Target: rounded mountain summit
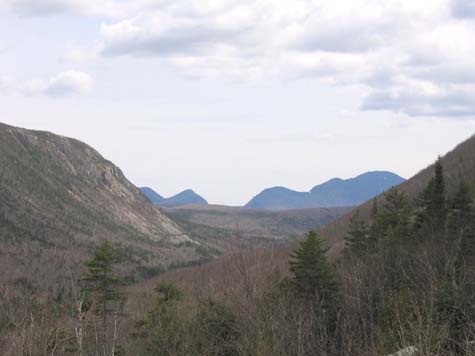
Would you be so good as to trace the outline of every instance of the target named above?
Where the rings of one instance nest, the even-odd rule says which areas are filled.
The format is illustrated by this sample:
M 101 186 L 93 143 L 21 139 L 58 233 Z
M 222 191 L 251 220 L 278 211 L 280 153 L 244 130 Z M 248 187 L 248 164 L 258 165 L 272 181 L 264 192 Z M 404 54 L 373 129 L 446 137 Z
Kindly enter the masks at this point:
M 308 192 L 299 192 L 283 187 L 277 187 L 269 188 L 264 190 L 249 201 L 245 206 L 248 208 L 272 210 L 285 210 L 294 209 L 351 206 L 357 205 L 377 196 L 392 187 L 400 184 L 406 180 L 395 173 L 384 171 L 374 171 L 362 174 L 356 177 L 344 180 L 339 178 L 334 178 L 322 184 L 316 186 Z

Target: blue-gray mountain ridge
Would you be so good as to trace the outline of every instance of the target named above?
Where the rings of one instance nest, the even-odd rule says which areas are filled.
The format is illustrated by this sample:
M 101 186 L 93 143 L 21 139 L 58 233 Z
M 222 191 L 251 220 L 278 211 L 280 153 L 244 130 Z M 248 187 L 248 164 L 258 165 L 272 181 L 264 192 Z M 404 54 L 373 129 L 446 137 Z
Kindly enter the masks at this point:
M 343 206 L 352 206 L 360 204 L 382 193 L 392 187 L 400 184 L 406 180 L 395 173 L 384 171 L 366 172 L 354 178 L 344 180 L 339 178 L 334 178 L 322 184 L 316 186 L 308 192 L 299 192 L 283 187 L 277 187 L 269 188 L 264 190 L 249 201 L 245 206 L 248 208 L 272 210 L 283 210 L 309 208 L 336 207 Z
M 139 188 L 149 200 L 155 205 L 163 207 L 175 207 L 184 205 L 191 204 L 207 205 L 208 203 L 205 199 L 196 193 L 192 189 L 188 189 L 180 193 L 168 198 L 165 198 L 156 192 L 152 188 L 146 187 Z

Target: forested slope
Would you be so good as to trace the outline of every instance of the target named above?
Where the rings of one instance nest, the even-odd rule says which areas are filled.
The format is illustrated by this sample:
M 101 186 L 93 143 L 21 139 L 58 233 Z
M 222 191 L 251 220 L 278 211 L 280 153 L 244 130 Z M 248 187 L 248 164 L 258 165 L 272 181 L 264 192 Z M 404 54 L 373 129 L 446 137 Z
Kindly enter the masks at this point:
M 179 226 L 153 206 L 137 187 L 128 181 L 120 169 L 105 159 L 91 147 L 79 141 L 50 133 L 23 129 L 0 124 L 0 238 L 1 270 L 11 278 L 20 277 L 46 282 L 66 273 L 68 269 L 75 269 L 79 261 L 90 254 L 99 241 L 108 239 L 125 247 L 125 253 L 130 254 L 130 265 L 145 271 L 152 271 L 176 263 L 200 259 L 200 255 L 196 253 L 196 244 L 183 232 Z
M 452 194 L 460 178 L 462 178 L 469 182 L 475 181 L 475 135 L 468 139 L 440 158 L 440 161 L 444 168 L 444 172 L 448 194 Z M 344 238 L 347 231 L 350 218 L 357 209 L 362 218 L 367 218 L 370 216 L 373 204 L 373 200 L 371 200 L 357 207 L 352 211 L 341 218 L 321 228 L 319 232 L 326 240 L 327 245 L 330 249 L 329 253 L 334 255 L 340 253 L 344 246 Z M 434 164 L 422 170 L 414 176 L 398 186 L 399 189 L 406 194 L 408 198 L 415 198 L 426 186 L 433 175 L 434 171 Z M 384 194 L 380 194 L 376 199 L 380 205 L 384 200 Z

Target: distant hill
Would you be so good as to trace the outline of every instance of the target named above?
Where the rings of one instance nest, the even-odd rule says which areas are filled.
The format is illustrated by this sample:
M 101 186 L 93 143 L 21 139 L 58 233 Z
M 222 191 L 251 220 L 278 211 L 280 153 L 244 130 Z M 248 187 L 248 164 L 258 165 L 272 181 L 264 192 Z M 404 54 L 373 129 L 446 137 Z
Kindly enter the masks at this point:
M 156 205 L 164 207 L 173 207 L 191 204 L 207 205 L 208 203 L 205 199 L 190 189 L 184 191 L 178 194 L 168 198 L 163 197 L 157 193 L 153 189 L 146 187 L 141 188 L 141 190 L 147 197 L 150 201 Z
M 141 187 L 140 189 L 151 202 L 156 205 L 165 200 L 165 198 L 160 195 L 151 188 L 147 187 Z
M 297 192 L 284 187 L 277 187 L 266 189 L 252 199 L 245 207 L 257 209 L 276 210 L 301 209 L 310 208 L 348 206 L 353 206 L 359 204 L 380 194 L 391 187 L 404 182 L 404 178 L 390 172 L 378 171 L 363 174 L 353 178 L 345 180 L 339 178 L 335 178 L 316 186 L 309 192 Z
M 444 173 L 447 189 L 449 194 L 453 193 L 454 188 L 461 177 L 468 182 L 475 182 L 475 136 L 473 136 L 461 144 L 441 158 L 441 162 L 444 168 Z M 344 248 L 344 236 L 347 234 L 349 219 L 357 209 L 361 217 L 368 218 L 373 204 L 372 200 L 364 203 L 357 207 L 350 213 L 321 228 L 320 233 L 327 241 L 331 254 L 337 254 Z M 429 181 L 434 175 L 434 163 L 400 185 L 397 187 L 402 191 L 410 198 L 416 197 L 427 185 Z M 384 195 L 380 194 L 376 199 L 380 205 L 384 201 Z
M 140 271 L 135 275 L 145 274 L 177 263 L 177 258 L 183 262 L 201 259 L 194 243 L 178 225 L 147 200 L 140 190 L 131 183 L 117 166 L 105 159 L 91 147 L 79 141 L 45 132 L 28 130 L 0 124 L 0 270 L 11 278 L 22 278 L 30 276 L 44 282 L 51 281 L 63 274 L 78 270 L 82 266 L 81 261 L 88 257 L 101 240 L 107 239 L 122 245 L 130 263 L 129 273 Z
M 352 209 L 348 207 L 303 209 L 281 211 L 273 211 L 213 205 L 188 205 L 171 208 L 165 208 L 164 212 L 183 227 L 191 237 L 199 233 L 218 236 L 223 240 L 236 239 L 238 234 L 241 239 L 254 240 L 266 240 L 270 242 L 278 240 L 285 241 L 300 237 L 305 233 L 337 219 Z

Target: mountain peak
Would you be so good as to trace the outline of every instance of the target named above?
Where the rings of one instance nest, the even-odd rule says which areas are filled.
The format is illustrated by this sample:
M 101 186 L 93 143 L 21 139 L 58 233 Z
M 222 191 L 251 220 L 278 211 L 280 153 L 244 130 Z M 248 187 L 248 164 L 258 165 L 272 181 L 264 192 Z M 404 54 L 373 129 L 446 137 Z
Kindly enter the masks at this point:
M 277 187 L 265 189 L 248 203 L 246 207 L 252 208 L 274 210 L 279 210 L 328 207 L 347 206 L 351 206 L 359 204 L 378 195 L 393 186 L 405 182 L 403 178 L 391 172 L 381 171 L 373 171 L 364 173 L 349 179 L 333 178 L 321 184 L 314 187 L 308 192 L 297 192 L 284 187 Z
M 173 196 L 168 198 L 164 198 L 152 189 L 147 187 L 143 187 L 139 189 L 148 197 L 150 201 L 156 205 L 164 207 L 172 207 L 185 205 L 190 204 L 194 204 L 207 205 L 208 203 L 204 198 L 199 195 L 192 189 L 187 189 Z

